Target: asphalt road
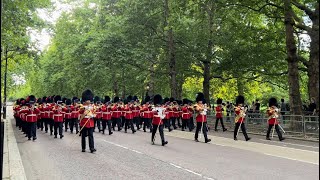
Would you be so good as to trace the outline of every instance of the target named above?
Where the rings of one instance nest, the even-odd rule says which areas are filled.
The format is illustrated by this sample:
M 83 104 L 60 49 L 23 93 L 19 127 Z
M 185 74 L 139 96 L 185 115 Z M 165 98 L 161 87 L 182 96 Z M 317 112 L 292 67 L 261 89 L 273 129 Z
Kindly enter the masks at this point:
M 161 146 L 158 133 L 156 139 L 157 145 L 151 145 L 150 140 L 152 134 L 139 131 L 135 134 L 116 131 L 112 136 L 94 133 L 95 146 L 98 151 L 94 153 L 86 152 L 81 152 L 80 137 L 66 132 L 64 139 L 55 139 L 51 136 L 41 131 L 37 131 L 38 138 L 35 142 L 27 140 L 13 124 L 27 178 L 31 180 L 44 179 L 73 179 L 77 180 L 86 179 L 157 179 L 193 180 L 202 179 L 244 180 L 257 179 L 261 180 L 278 179 L 303 180 L 319 179 L 319 147 L 318 143 L 288 140 L 284 142 L 274 141 L 268 142 L 261 136 L 253 136 L 252 142 L 245 142 L 241 136 L 237 142 L 233 141 L 231 133 L 213 133 L 212 143 L 193 142 L 193 133 L 177 131 L 165 132 L 166 139 L 170 142 L 167 146 Z

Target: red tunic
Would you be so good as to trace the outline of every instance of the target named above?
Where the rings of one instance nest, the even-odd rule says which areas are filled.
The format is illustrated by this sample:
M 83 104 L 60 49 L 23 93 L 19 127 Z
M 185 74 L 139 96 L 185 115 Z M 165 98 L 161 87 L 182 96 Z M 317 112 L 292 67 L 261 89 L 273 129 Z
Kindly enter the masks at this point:
M 158 112 L 154 111 L 152 111 L 152 116 L 153 114 L 152 120 L 152 124 L 157 125 L 162 125 L 163 123 L 163 122 L 158 114 Z
M 151 119 L 153 116 L 153 112 L 150 110 L 152 109 L 147 106 L 146 105 L 143 109 L 144 113 L 143 111 L 143 118 Z
M 132 115 L 134 115 L 132 110 L 131 107 L 130 108 L 127 104 L 125 108 L 124 107 L 125 117 L 124 115 L 125 119 L 132 120 L 134 116 Z
M 111 117 L 112 112 L 110 107 L 107 107 L 103 105 L 101 108 L 102 116 L 102 120 L 111 120 L 112 116 Z
M 67 119 L 72 119 L 72 112 L 73 106 L 71 105 L 68 107 L 63 108 L 63 110 L 65 113 L 65 114 L 64 118 Z
M 181 115 L 182 119 L 183 120 L 189 120 L 191 117 L 191 112 L 190 114 L 189 110 L 187 106 L 183 106 L 185 107 L 182 107 L 182 117 Z
M 222 110 L 223 112 L 223 108 L 219 105 L 216 107 L 215 108 L 216 114 L 216 118 L 222 118 L 223 117 Z
M 80 125 L 81 127 L 85 126 L 86 128 L 90 128 L 94 127 L 94 122 L 93 117 L 87 115 L 88 112 L 83 109 L 79 111 L 79 112 L 82 118 L 82 115 L 85 115 L 83 119 L 80 119 Z M 94 113 L 92 112 L 94 111 L 90 110 L 92 114 Z
M 112 118 L 120 118 L 122 113 L 121 107 L 115 106 L 113 106 L 111 110 L 112 110 Z
M 275 113 L 277 113 L 273 110 L 275 109 L 271 107 L 271 109 L 270 107 L 267 111 L 267 115 L 269 116 L 268 123 L 270 125 L 279 124 L 279 121 L 278 121 Z
M 33 108 L 35 109 L 27 108 L 29 109 L 25 109 L 20 112 L 24 114 L 25 114 L 24 117 L 25 121 L 28 122 L 37 122 L 38 116 L 39 113 L 40 115 L 40 110 L 37 108 Z
M 239 106 L 235 108 L 235 114 L 238 116 L 240 116 L 241 108 L 240 106 Z M 244 117 L 237 117 L 239 118 L 237 122 L 242 123 L 246 120 L 245 119 Z
M 59 110 L 60 107 L 56 106 L 54 110 L 53 111 L 53 118 L 54 122 L 63 122 L 63 114 L 62 110 L 63 109 Z
M 71 114 L 71 118 L 74 119 L 78 119 L 79 117 L 79 111 L 78 107 L 72 106 L 71 111 L 72 109 Z

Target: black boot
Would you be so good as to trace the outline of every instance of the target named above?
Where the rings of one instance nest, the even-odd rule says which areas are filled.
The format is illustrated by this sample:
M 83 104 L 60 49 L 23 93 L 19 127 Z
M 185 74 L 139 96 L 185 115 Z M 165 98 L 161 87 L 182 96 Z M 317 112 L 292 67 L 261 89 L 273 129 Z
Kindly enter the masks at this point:
M 212 140 L 210 139 L 206 139 L 205 142 L 206 143 L 210 142 Z
M 91 153 L 96 152 L 96 149 L 92 148 L 90 149 Z
M 65 135 L 60 135 L 60 139 L 62 139 L 64 136 Z
M 163 141 L 162 144 L 162 146 L 166 146 L 164 145 L 168 144 L 168 141 Z

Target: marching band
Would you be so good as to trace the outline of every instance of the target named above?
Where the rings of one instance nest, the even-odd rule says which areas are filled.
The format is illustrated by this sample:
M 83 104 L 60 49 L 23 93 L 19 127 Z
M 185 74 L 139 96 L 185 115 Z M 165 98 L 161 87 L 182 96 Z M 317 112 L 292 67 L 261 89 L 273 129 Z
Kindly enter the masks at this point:
M 128 128 L 134 133 L 142 128 L 145 133 L 150 128 L 152 145 L 155 143 L 156 131 L 159 130 L 162 146 L 166 145 L 169 142 L 164 139 L 164 128 L 168 128 L 169 132 L 180 127 L 183 132 L 187 129 L 191 132 L 194 128 L 194 116 L 196 122 L 195 141 L 199 143 L 199 132 L 203 134 L 204 142 L 207 143 L 211 141 L 208 137 L 207 133 L 209 130 L 207 123 L 207 114 L 210 110 L 205 101 L 203 93 L 198 93 L 196 99 L 196 104 L 192 105 L 192 101 L 185 99 L 179 101 L 172 98 L 164 98 L 163 100 L 161 95 L 156 95 L 151 99 L 148 95 L 141 104 L 136 96 L 129 96 L 123 101 L 118 97 L 114 97 L 113 102 L 108 95 L 103 99 L 94 96 L 90 89 L 83 92 L 81 99 L 74 97 L 71 99 L 63 98 L 62 100 L 60 95 L 45 97 L 36 99 L 32 94 L 25 99 L 23 98 L 17 100 L 13 108 L 17 127 L 30 139 L 37 140 L 36 132 L 37 128 L 47 133 L 50 129 L 50 135 L 54 135 L 55 139 L 59 133 L 60 139 L 64 138 L 63 131 L 64 126 L 66 133 L 69 128 L 71 133 L 76 132 L 81 138 L 82 151 L 85 152 L 86 146 L 86 138 L 88 136 L 90 152 L 95 152 L 93 133 L 97 126 L 99 133 L 105 134 L 106 129 L 108 128 L 108 134 L 112 135 L 116 127 L 119 132 L 124 128 L 125 133 L 127 133 Z M 247 134 L 245 126 L 246 109 L 244 106 L 244 97 L 239 95 L 236 99 L 235 116 L 234 140 L 237 140 L 240 127 L 247 142 L 251 139 Z M 277 133 L 280 141 L 284 140 L 279 128 L 283 130 L 279 124 L 278 117 L 277 101 L 274 97 L 269 100 L 269 107 L 267 111 L 269 128 L 265 139 L 270 140 L 270 134 L 272 129 L 272 138 L 275 129 Z M 223 131 L 227 131 L 223 123 L 223 113 L 222 99 L 217 99 L 218 106 L 215 108 L 216 116 L 215 131 L 219 122 L 220 121 Z

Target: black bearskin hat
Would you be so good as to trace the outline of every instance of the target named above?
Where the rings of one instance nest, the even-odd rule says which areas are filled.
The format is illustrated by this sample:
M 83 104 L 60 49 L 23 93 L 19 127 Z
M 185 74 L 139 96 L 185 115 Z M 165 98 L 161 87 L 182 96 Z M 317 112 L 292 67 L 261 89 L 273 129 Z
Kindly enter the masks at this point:
M 169 99 L 171 103 L 172 102 L 176 100 L 172 97 Z
M 190 103 L 189 102 L 189 100 L 187 99 L 183 99 L 182 101 L 183 105 Z
M 67 99 L 66 97 L 63 97 L 62 100 L 63 103 L 65 103 Z
M 100 99 L 98 96 L 95 96 L 94 99 L 94 103 L 96 103 L 101 100 Z
M 200 92 L 198 94 L 197 92 L 196 101 L 197 102 L 202 101 L 204 104 L 204 94 Z
M 18 99 L 16 101 L 16 105 L 20 105 L 20 101 L 22 100 Z
M 132 96 L 130 94 L 127 98 L 127 100 L 129 103 L 132 99 Z
M 236 97 L 236 105 L 243 104 L 244 104 L 245 99 L 244 96 L 240 95 Z
M 88 89 L 86 90 L 82 93 L 82 100 L 81 98 L 82 102 L 88 101 L 92 101 L 94 97 L 94 96 L 91 90 Z
M 170 101 L 171 100 L 167 97 L 165 98 L 164 99 L 164 103 L 166 103 Z
M 66 99 L 65 103 L 67 104 L 65 105 L 71 105 L 72 103 L 71 99 Z
M 36 97 L 34 95 L 30 95 L 28 98 L 28 102 L 32 101 L 35 102 L 36 101 Z
M 222 99 L 220 98 L 218 98 L 216 102 L 218 103 L 216 104 L 222 104 Z
M 138 97 L 136 95 L 134 96 L 133 96 L 132 100 L 136 101 L 137 99 L 138 101 Z
M 120 101 L 118 100 L 120 100 L 118 96 L 114 97 L 113 103 L 116 103 Z
M 160 105 L 162 102 L 162 96 L 158 94 L 154 96 L 153 99 L 154 105 Z
M 23 105 L 21 106 L 26 105 L 26 100 L 23 98 L 21 98 L 20 101 L 20 105 Z
M 111 100 L 109 96 L 105 96 L 104 99 L 104 103 L 110 102 L 110 100 Z
M 145 99 L 145 103 L 150 101 L 151 97 L 150 99 L 150 96 L 146 96 Z
M 42 99 L 42 102 L 45 103 L 47 102 L 47 97 L 45 95 Z
M 277 106 L 278 104 L 277 103 L 277 99 L 273 97 L 269 99 L 269 107 L 273 106 Z
M 42 99 L 40 98 L 38 98 L 37 101 L 38 104 L 42 104 Z
M 182 101 L 181 100 L 177 100 L 177 104 L 180 105 L 182 104 Z
M 54 102 L 57 103 L 59 101 L 61 101 L 61 96 L 60 95 L 56 95 L 54 98 Z
M 78 100 L 78 97 L 73 97 L 72 100 L 73 103 L 75 100 Z

